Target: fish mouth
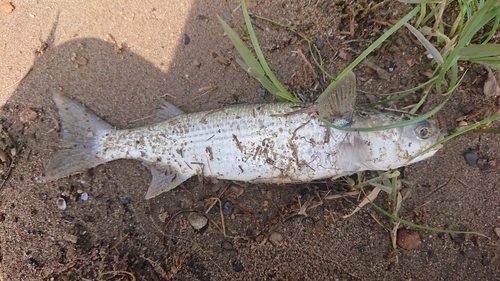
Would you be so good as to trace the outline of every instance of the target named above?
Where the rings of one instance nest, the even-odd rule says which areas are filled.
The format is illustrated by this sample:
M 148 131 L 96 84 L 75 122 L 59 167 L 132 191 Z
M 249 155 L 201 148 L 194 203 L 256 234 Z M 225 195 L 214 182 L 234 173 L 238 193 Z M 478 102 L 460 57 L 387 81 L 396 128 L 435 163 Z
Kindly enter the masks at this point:
M 437 151 L 443 147 L 443 144 L 439 144 L 434 147 L 426 152 L 416 156 L 411 159 L 410 160 L 407 164 L 412 164 L 426 159 L 433 156 Z M 435 140 L 433 145 L 439 142 L 444 139 L 445 136 L 440 132 L 435 136 Z
M 408 165 L 411 164 L 424 160 L 433 156 L 437 151 L 443 147 L 442 143 L 438 145 L 433 148 L 433 149 L 428 151 L 413 158 L 407 163 Z

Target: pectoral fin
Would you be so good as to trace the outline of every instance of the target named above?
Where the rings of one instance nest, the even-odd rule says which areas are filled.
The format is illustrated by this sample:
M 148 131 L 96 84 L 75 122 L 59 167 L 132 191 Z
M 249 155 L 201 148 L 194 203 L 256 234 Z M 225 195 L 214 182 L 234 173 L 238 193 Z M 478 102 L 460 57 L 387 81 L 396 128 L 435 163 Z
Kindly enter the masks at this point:
M 353 113 L 355 108 L 356 94 L 356 79 L 353 72 L 349 72 L 334 84 L 329 86 L 320 96 L 317 101 L 319 109 L 319 115 L 336 125 L 347 126 L 351 122 Z
M 152 179 L 149 187 L 145 197 L 146 199 L 150 199 L 160 194 L 171 190 L 175 188 L 193 175 L 184 175 L 174 170 L 170 167 L 165 165 L 149 162 L 143 162 L 143 165 L 147 166 L 150 170 L 152 174 Z

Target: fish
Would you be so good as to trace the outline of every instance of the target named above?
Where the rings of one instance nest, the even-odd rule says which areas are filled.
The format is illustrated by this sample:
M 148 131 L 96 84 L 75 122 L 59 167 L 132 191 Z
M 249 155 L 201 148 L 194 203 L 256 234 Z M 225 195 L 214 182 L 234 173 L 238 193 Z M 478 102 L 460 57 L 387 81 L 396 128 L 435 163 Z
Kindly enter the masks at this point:
M 166 101 L 162 102 L 157 109 L 157 117 L 149 124 L 133 129 L 116 129 L 77 101 L 58 90 L 53 90 L 53 99 L 60 115 L 61 131 L 61 141 L 58 149 L 45 167 L 43 179 L 46 182 L 80 173 L 97 166 L 118 159 L 138 159 L 151 170 L 152 179 L 144 198 L 149 199 L 175 188 L 188 179 L 194 176 L 259 183 L 304 183 L 347 175 L 366 170 L 389 170 L 412 164 L 430 157 L 436 153 L 442 145 L 438 145 L 424 152 L 444 137 L 433 121 L 425 120 L 406 126 L 377 131 L 347 131 L 328 126 L 322 119 L 340 127 L 351 128 L 374 127 L 391 124 L 413 118 L 407 114 L 356 107 L 356 79 L 354 73 L 349 72 L 321 95 L 315 103 L 294 103 L 282 102 L 226 106 L 215 110 L 192 113 L 186 113 Z

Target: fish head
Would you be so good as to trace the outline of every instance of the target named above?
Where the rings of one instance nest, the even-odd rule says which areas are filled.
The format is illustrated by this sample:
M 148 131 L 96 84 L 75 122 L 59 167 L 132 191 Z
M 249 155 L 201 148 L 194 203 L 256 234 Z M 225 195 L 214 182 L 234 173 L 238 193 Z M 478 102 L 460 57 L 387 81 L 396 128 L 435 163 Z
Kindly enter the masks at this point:
M 434 155 L 443 145 L 438 145 L 427 151 L 426 150 L 438 142 L 443 139 L 443 135 L 435 124 L 429 120 L 423 120 L 410 125 L 378 131 L 368 132 L 359 132 L 359 136 L 365 144 L 363 149 L 365 150 L 363 160 L 366 170 L 386 170 L 398 168 L 407 165 L 426 159 Z M 408 120 L 409 117 L 388 113 L 377 112 L 364 117 L 353 124 L 355 127 L 374 127 L 392 124 L 401 121 Z
M 415 163 L 433 156 L 442 146 L 441 144 L 437 145 L 431 149 L 426 150 L 444 138 L 443 134 L 433 122 L 429 120 L 423 120 L 414 124 L 404 127 L 401 140 L 400 139 L 401 147 L 410 152 L 412 156 L 405 165 Z

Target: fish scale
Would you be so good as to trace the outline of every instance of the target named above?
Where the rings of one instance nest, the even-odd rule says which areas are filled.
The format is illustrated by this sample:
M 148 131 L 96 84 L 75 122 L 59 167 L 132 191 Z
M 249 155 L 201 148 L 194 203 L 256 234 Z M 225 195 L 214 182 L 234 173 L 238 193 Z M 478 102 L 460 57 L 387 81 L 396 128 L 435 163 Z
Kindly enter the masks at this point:
M 408 165 L 432 156 L 441 146 L 422 153 L 444 137 L 431 121 L 424 120 L 408 126 L 370 132 L 338 130 L 325 125 L 318 116 L 338 125 L 353 128 L 382 126 L 413 118 L 404 114 L 371 110 L 355 110 L 355 74 L 349 73 L 332 87 L 328 88 L 315 104 L 272 103 L 268 104 L 250 104 L 226 107 L 210 111 L 187 114 L 167 102 L 162 103 L 152 124 L 133 129 L 117 130 L 79 103 L 57 90 L 53 91 L 54 100 L 61 116 L 61 145 L 45 168 L 45 182 L 81 172 L 107 162 L 123 158 L 140 160 L 151 170 L 152 178 L 145 198 L 151 198 L 174 188 L 193 176 L 266 183 L 283 183 L 306 182 L 368 170 L 386 170 Z

